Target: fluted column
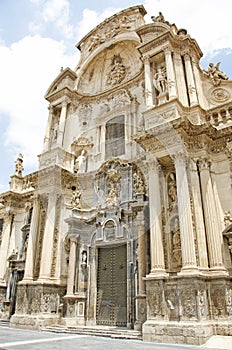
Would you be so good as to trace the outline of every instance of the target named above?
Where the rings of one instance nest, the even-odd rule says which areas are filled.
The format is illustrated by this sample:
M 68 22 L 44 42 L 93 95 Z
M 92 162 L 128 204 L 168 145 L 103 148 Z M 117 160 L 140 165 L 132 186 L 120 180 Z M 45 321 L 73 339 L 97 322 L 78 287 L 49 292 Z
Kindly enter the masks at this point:
M 177 152 L 173 156 L 175 164 L 176 174 L 177 191 L 178 207 L 179 218 L 180 230 L 181 241 L 182 261 L 182 269 L 180 274 L 196 272 L 197 268 L 196 263 L 196 258 L 193 227 L 191 207 L 189 189 L 187 176 L 186 165 L 186 159 L 185 154 L 181 152 Z
M 159 174 L 159 170 L 160 168 L 158 162 L 155 160 L 151 160 L 148 165 L 149 167 L 149 198 L 150 220 L 150 240 L 151 262 L 151 269 L 150 273 L 147 277 L 158 276 L 166 276 L 165 268 L 164 255 L 163 243 L 162 232 L 161 219 L 162 219 L 160 191 Z
M 213 190 L 211 178 L 210 173 L 210 162 L 205 158 L 198 161 L 200 176 L 201 187 L 205 221 L 207 238 L 208 245 L 208 249 L 210 268 L 211 271 L 218 272 L 222 273 L 226 271 L 223 263 L 222 252 L 222 244 L 221 233 L 218 222 L 217 217 L 217 212 Z
M 45 135 L 44 142 L 44 146 L 43 150 L 44 152 L 48 151 L 49 147 L 50 139 L 51 128 L 53 112 L 53 106 L 50 105 L 49 108 L 49 113 L 47 122 Z
M 55 193 L 50 193 L 48 197 L 48 205 L 46 215 L 46 221 L 45 225 L 43 241 L 41 259 L 40 273 L 39 280 L 48 280 L 50 279 L 51 271 L 52 257 L 53 247 L 53 242 L 55 223 L 56 204 L 57 194 Z
M 5 279 L 6 275 L 5 277 L 7 263 L 7 259 L 9 254 L 9 248 L 10 238 L 11 234 L 13 217 L 11 213 L 10 212 L 10 208 L 9 211 L 4 217 L 4 225 L 3 229 L 2 240 L 0 250 L 0 284 L 4 284 L 4 286 L 6 282 Z
M 201 196 L 200 182 L 196 161 L 192 160 L 191 161 L 191 173 L 190 171 L 191 181 L 192 195 L 194 211 L 195 215 L 195 223 L 197 238 L 197 242 L 199 261 L 199 268 L 202 270 L 208 270 L 209 266 L 208 259 L 207 245 L 206 240 L 206 233 L 203 212 L 203 208 Z
M 69 296 L 73 295 L 74 291 L 74 286 L 75 274 L 76 264 L 77 246 L 77 242 L 78 236 L 76 235 L 71 235 L 69 236 L 70 242 L 69 263 L 68 270 L 67 291 L 67 296 Z
M 187 82 L 188 92 L 189 96 L 190 106 L 193 106 L 197 104 L 198 102 L 198 100 L 196 92 L 196 88 L 194 79 L 193 72 L 192 68 L 190 55 L 187 52 L 184 56 L 185 67 L 186 73 Z
M 33 207 L 32 217 L 31 221 L 30 230 L 28 241 L 27 255 L 26 258 L 24 276 L 23 281 L 33 280 L 34 272 L 34 267 L 36 252 L 36 242 L 38 234 L 39 226 L 40 207 L 40 203 L 38 198 L 37 196 L 34 200 Z
M 145 91 L 146 107 L 148 107 L 148 108 L 153 106 L 152 86 L 151 77 L 151 71 L 150 62 L 148 57 L 144 58 L 144 65 L 145 83 Z
M 182 104 L 186 107 L 188 107 L 188 102 L 187 91 L 186 86 L 184 69 L 181 55 L 179 53 L 175 53 L 174 51 L 173 55 L 174 63 L 176 74 L 178 77 L 178 79 L 176 79 L 178 94 L 179 99 Z
M 142 296 L 145 292 L 145 285 L 144 278 L 146 275 L 146 251 L 145 236 L 144 219 L 143 212 L 139 211 L 137 215 L 138 235 L 138 252 L 137 250 L 138 256 L 138 273 L 139 277 L 138 286 L 138 294 Z
M 65 127 L 66 116 L 67 112 L 67 101 L 64 100 L 62 103 L 62 106 L 60 116 L 59 126 L 58 130 L 58 134 L 57 145 L 58 143 L 61 147 L 63 144 L 63 139 Z
M 105 160 L 105 156 L 106 134 L 106 126 L 104 123 L 101 128 L 100 141 L 100 151 L 102 159 L 103 162 Z
M 174 67 L 172 58 L 172 54 L 171 50 L 167 49 L 166 48 L 165 53 L 166 68 L 167 78 L 167 83 L 168 87 L 169 99 L 170 100 L 177 97 L 176 83 Z

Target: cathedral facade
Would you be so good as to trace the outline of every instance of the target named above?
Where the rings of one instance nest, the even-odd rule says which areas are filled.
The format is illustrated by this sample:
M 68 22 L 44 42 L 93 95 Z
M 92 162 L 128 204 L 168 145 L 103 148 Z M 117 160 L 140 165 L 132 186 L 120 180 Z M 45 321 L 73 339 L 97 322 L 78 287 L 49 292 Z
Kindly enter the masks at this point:
M 81 56 L 76 69 L 63 68 L 47 90 L 45 97 L 50 105 L 42 152 L 39 156 L 39 171 L 23 176 L 23 154 L 19 155 L 15 163 L 15 171 L 11 178 L 9 191 L 0 194 L 0 318 L 9 318 L 11 326 L 35 329 L 48 326 L 79 327 L 120 327 L 137 330 L 148 341 L 202 344 L 213 334 L 232 335 L 232 217 L 230 213 L 232 209 L 232 83 L 217 64 L 210 63 L 207 71 L 199 66 L 202 53 L 197 43 L 187 32 L 166 21 L 162 13 L 152 17 L 151 23 L 145 24 L 146 9 L 142 6 L 134 6 L 115 14 L 97 26 L 77 44 Z

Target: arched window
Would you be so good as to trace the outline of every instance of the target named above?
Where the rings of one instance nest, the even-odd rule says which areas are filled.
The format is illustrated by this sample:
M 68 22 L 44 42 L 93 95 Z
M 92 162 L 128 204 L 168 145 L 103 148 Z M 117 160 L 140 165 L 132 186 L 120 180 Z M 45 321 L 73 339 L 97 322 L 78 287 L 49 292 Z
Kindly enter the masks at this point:
M 106 134 L 105 147 L 105 151 L 106 159 L 111 157 L 115 157 L 121 155 L 125 153 L 125 129 L 124 116 L 118 116 L 113 118 L 106 123 Z

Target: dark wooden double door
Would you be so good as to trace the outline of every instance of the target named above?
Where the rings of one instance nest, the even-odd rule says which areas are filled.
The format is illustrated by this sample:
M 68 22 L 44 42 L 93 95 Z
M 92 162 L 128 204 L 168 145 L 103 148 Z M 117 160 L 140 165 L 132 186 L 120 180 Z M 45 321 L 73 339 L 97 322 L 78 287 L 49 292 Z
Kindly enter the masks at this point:
M 98 261 L 97 284 L 97 309 L 96 316 L 98 325 L 119 326 L 123 327 L 127 325 L 127 248 L 125 244 L 120 246 L 98 248 Z

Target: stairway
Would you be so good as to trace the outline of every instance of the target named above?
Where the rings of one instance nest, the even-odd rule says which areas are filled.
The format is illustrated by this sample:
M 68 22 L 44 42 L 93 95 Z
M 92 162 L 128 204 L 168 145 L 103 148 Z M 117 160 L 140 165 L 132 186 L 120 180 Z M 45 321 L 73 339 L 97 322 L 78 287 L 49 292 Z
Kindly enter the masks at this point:
M 0 319 L 0 326 L 9 326 L 10 320 L 8 319 Z
M 125 339 L 142 340 L 142 336 L 141 332 L 125 328 L 114 327 L 102 326 L 69 326 L 55 325 L 53 326 L 48 326 L 41 329 L 41 330 L 46 331 L 58 333 L 65 333 L 78 334 L 95 336 L 108 337 L 119 339 Z

